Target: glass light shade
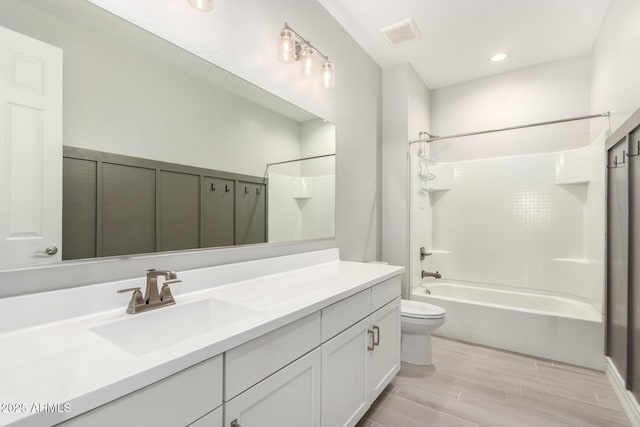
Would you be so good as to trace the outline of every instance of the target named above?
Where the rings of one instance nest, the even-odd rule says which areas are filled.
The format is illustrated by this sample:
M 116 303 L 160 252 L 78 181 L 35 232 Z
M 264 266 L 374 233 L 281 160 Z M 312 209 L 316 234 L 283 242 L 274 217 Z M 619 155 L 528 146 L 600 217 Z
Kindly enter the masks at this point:
M 306 77 L 311 77 L 315 76 L 316 72 L 315 54 L 313 48 L 307 46 L 302 49 L 300 57 L 301 59 L 301 74 Z
M 207 12 L 213 10 L 214 5 L 214 1 L 212 0 L 188 0 L 189 4 L 196 9 L 203 12 Z
M 321 85 L 324 89 L 329 90 L 335 88 L 335 69 L 334 64 L 328 61 L 324 61 L 322 65 L 321 74 Z
M 278 50 L 277 57 L 280 62 L 290 63 L 295 61 L 296 52 L 295 54 L 296 46 L 295 37 L 293 32 L 285 28 L 281 32 L 278 41 Z

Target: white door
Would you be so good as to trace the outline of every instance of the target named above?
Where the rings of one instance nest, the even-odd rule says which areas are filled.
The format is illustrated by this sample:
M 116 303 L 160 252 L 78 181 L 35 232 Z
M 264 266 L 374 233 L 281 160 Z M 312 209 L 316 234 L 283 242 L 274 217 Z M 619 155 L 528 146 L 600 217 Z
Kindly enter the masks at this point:
M 321 363 L 321 349 L 317 349 L 299 359 L 225 403 L 225 427 L 320 427 Z
M 61 260 L 62 218 L 62 50 L 16 32 L 0 27 L 0 265 L 8 265 L 56 261 Z
M 369 368 L 369 353 L 373 348 L 373 337 L 370 328 L 370 318 L 368 317 L 353 326 L 322 345 L 322 427 L 333 427 L 354 426 L 366 412 L 369 406 L 368 400 L 369 392 L 368 372 Z
M 370 403 L 375 400 L 398 372 L 401 364 L 401 321 L 400 298 L 398 298 L 382 307 L 371 315 L 371 322 L 374 335 L 374 351 L 371 352 L 370 379 L 371 388 Z

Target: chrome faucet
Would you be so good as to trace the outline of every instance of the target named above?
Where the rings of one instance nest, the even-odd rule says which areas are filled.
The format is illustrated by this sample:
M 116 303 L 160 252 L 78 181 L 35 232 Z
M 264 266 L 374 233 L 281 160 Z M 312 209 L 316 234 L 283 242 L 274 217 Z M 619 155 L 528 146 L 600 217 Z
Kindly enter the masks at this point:
M 439 279 L 442 277 L 440 273 L 437 270 L 435 273 L 431 272 L 427 272 L 423 270 L 421 273 L 421 277 L 423 278 L 430 277 L 434 277 L 435 279 Z
M 147 270 L 146 283 L 146 288 L 144 298 L 139 287 L 118 290 L 118 293 L 134 291 L 126 311 L 129 315 L 169 305 L 176 304 L 169 285 L 182 282 L 178 279 L 175 271 L 151 269 Z M 160 291 L 158 291 L 158 277 L 164 277 L 163 285 Z

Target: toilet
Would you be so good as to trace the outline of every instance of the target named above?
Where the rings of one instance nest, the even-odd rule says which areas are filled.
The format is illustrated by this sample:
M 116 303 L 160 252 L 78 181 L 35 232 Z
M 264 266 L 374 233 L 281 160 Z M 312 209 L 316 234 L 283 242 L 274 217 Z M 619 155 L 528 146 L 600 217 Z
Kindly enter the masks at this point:
M 402 299 L 401 302 L 401 358 L 403 362 L 420 365 L 428 365 L 432 363 L 431 333 L 445 322 L 445 309 L 431 304 L 415 301 Z

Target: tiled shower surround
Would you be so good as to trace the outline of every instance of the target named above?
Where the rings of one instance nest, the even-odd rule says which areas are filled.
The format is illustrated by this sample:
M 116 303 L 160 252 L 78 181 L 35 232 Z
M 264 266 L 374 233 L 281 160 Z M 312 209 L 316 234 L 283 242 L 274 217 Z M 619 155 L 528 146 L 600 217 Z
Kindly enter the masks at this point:
M 412 245 L 426 246 L 434 254 L 422 263 L 422 268 L 429 271 L 439 270 L 444 278 L 479 283 L 486 286 L 516 288 L 573 297 L 590 303 L 601 313 L 603 301 L 603 273 L 605 219 L 604 214 L 604 149 L 601 142 L 577 149 L 550 153 L 437 164 L 428 168 L 436 179 L 423 182 L 426 191 L 420 190 L 416 156 L 412 156 L 412 216 L 412 233 L 417 220 L 426 222 L 422 238 L 413 236 Z M 414 279 L 417 272 L 412 269 Z

